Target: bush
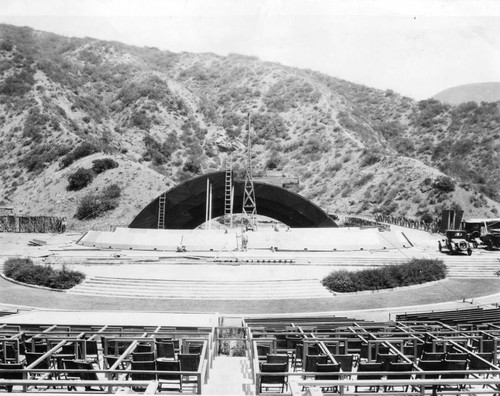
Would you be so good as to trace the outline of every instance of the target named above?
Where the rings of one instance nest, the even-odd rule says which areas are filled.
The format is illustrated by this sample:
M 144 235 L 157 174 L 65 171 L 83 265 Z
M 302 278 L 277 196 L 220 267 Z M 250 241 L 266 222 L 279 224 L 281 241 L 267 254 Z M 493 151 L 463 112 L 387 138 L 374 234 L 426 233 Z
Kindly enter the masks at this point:
M 92 170 L 97 174 L 103 173 L 104 172 L 109 169 L 113 169 L 118 167 L 119 165 L 116 161 L 110 158 L 106 158 L 102 159 L 98 159 L 93 161 L 92 164 Z
M 0 95 L 15 96 L 22 96 L 30 91 L 35 82 L 32 71 L 27 71 L 23 70 L 8 77 L 0 84 Z
M 96 218 L 102 215 L 107 211 L 115 209 L 119 204 L 118 200 L 121 195 L 121 188 L 116 184 L 112 184 L 105 188 L 101 193 L 95 194 L 89 194 L 83 197 L 77 209 L 77 211 L 74 217 L 80 220 L 88 220 Z
M 176 134 L 171 132 L 167 136 L 166 140 L 162 144 L 149 135 L 145 135 L 143 139 L 143 143 L 145 144 L 146 150 L 141 157 L 146 161 L 152 161 L 153 165 L 157 166 L 165 164 L 169 159 L 171 155 L 174 151 L 180 147 Z
M 333 272 L 323 279 L 322 283 L 326 287 L 335 292 L 354 292 L 366 290 L 377 290 L 397 287 L 406 286 L 444 279 L 446 276 L 446 266 L 441 260 L 435 259 L 417 259 L 415 258 L 404 264 L 391 265 L 375 269 L 369 269 L 353 272 L 342 270 Z
M 382 156 L 376 152 L 369 151 L 365 150 L 362 155 L 360 159 L 361 159 L 360 163 L 360 167 L 365 167 L 370 166 L 382 160 Z
M 50 164 L 56 161 L 60 157 L 68 152 L 69 148 L 65 146 L 54 144 L 45 143 L 34 146 L 31 150 L 26 152 L 21 161 L 26 168 L 28 172 L 33 172 L 37 173 L 42 171 L 44 169 Z
M 455 185 L 453 181 L 453 180 L 446 176 L 438 176 L 434 181 L 432 185 L 434 187 L 433 188 L 437 189 L 446 193 L 451 192 L 455 190 Z
M 434 221 L 434 217 L 428 212 L 424 212 L 421 217 L 421 221 L 427 224 L 429 224 L 433 222 Z
M 117 185 L 119 184 L 114 183 L 105 188 L 102 193 L 103 197 L 107 198 L 108 199 L 116 199 L 120 197 L 121 195 L 121 188 Z
M 13 43 L 9 40 L 2 40 L 2 42 L 0 44 L 0 50 L 6 51 L 8 52 L 12 51 L 12 50 L 14 47 Z
M 85 141 L 61 159 L 60 165 L 61 169 L 65 168 L 74 162 L 79 159 L 87 156 L 99 151 L 97 147 L 92 144 Z
M 20 282 L 57 289 L 69 289 L 80 283 L 85 279 L 85 275 L 81 272 L 68 270 L 63 266 L 62 270 L 55 270 L 51 267 L 47 265 L 43 266 L 34 264 L 30 258 L 11 258 L 6 261 L 4 265 L 4 272 L 6 276 Z
M 32 139 L 36 142 L 40 141 L 44 132 L 46 133 L 51 120 L 49 116 L 45 114 L 41 113 L 37 107 L 30 109 L 29 113 L 25 121 L 23 131 L 23 137 Z
M 74 173 L 68 176 L 69 185 L 65 188 L 69 191 L 77 191 L 83 189 L 93 181 L 93 173 L 91 170 L 80 168 Z

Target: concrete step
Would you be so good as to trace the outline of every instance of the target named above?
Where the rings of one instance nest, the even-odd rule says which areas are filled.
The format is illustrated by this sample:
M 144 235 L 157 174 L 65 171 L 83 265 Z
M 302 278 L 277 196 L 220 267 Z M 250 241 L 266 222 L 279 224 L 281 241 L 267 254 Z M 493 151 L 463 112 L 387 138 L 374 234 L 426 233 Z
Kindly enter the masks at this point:
M 190 281 L 131 279 L 121 279 L 100 277 L 88 279 L 67 292 L 72 294 L 132 298 L 198 299 L 239 300 L 262 300 L 308 298 L 327 298 L 332 296 L 331 292 L 323 286 L 319 280 L 308 279 L 304 280 L 232 282 Z

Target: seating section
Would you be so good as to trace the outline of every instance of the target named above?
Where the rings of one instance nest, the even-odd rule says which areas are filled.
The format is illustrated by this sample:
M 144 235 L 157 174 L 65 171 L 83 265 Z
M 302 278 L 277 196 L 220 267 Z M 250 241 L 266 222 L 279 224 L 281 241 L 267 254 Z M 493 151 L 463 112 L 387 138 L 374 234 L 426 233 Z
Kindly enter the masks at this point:
M 345 317 L 311 317 L 296 318 L 242 318 L 242 327 L 209 327 L 121 326 L 0 325 L 0 391 L 13 392 L 94 392 L 147 393 L 162 392 L 190 394 L 203 394 L 203 386 L 207 383 L 216 352 L 225 343 L 241 341 L 236 352 L 245 354 L 248 359 L 234 360 L 237 370 L 246 371 L 247 377 L 241 377 L 241 387 L 248 394 L 284 393 L 291 394 L 365 394 L 369 393 L 406 394 L 497 394 L 500 387 L 500 369 L 497 364 L 500 353 L 500 327 L 492 323 L 445 325 L 437 321 L 379 322 L 358 321 Z
M 396 316 L 397 321 L 429 322 L 434 321 L 453 326 L 461 324 L 482 324 L 487 323 L 500 324 L 500 308 L 494 308 L 486 309 L 479 307 L 475 308 L 469 309 L 461 309 L 446 311 L 425 312 L 401 314 Z
M 183 328 L 167 327 L 56 326 L 23 325 L 14 327 L 0 324 L 0 390 L 12 391 L 39 392 L 41 387 L 36 385 L 42 381 L 50 381 L 51 387 L 68 391 L 104 392 L 110 384 L 120 384 L 112 389 L 128 388 L 136 392 L 151 391 L 150 387 L 155 386 L 153 390 L 198 393 L 208 377 L 209 361 L 213 358 L 214 340 L 214 328 L 181 327 Z M 30 379 L 29 386 L 1 381 Z
M 330 317 L 318 318 L 314 317 L 292 318 L 253 318 L 246 319 L 251 341 L 250 355 L 256 375 L 257 387 L 262 393 L 273 392 L 285 393 L 311 387 L 320 388 L 323 393 L 358 394 L 384 392 L 390 394 L 398 393 L 433 394 L 437 392 L 470 393 L 497 393 L 497 384 L 464 384 L 470 379 L 499 378 L 500 374 L 496 359 L 499 355 L 500 327 L 492 324 L 468 326 L 463 329 L 459 326 L 453 327 L 435 322 L 393 322 L 387 323 L 359 322 L 349 318 Z M 273 364 L 288 365 L 289 369 L 282 375 L 276 375 L 271 379 L 269 373 Z M 356 380 L 353 387 L 343 383 L 348 380 Z

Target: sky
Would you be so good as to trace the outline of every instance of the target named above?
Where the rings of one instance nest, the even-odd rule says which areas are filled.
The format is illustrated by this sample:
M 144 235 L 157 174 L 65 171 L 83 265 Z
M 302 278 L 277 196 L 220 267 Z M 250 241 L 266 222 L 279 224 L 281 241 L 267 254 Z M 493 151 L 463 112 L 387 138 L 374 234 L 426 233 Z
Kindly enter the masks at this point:
M 494 0 L 84 0 L 0 0 L 0 23 L 27 26 L 68 36 L 85 37 L 119 41 L 140 46 L 151 46 L 175 52 L 211 52 L 223 55 L 234 53 L 256 56 L 263 60 L 319 71 L 335 77 L 381 89 L 390 89 L 418 100 L 426 99 L 447 88 L 464 84 L 483 82 L 500 82 L 500 1 Z

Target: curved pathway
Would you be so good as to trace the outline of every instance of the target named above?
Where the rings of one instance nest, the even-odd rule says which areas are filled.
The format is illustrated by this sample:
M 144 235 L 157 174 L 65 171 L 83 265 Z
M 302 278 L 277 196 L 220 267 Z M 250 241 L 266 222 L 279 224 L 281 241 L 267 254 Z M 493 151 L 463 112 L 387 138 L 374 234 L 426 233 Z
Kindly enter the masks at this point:
M 227 314 L 271 314 L 311 313 L 367 310 L 372 311 L 383 309 L 390 311 L 406 311 L 411 306 L 442 303 L 453 301 L 457 307 L 470 305 L 474 298 L 500 293 L 500 279 L 450 279 L 424 286 L 369 293 L 339 295 L 326 298 L 270 300 L 164 300 L 75 295 L 69 293 L 50 291 L 18 285 L 0 278 L 0 304 L 21 307 L 29 307 L 37 309 L 78 310 L 158 311 L 173 312 L 217 312 Z M 361 318 L 366 315 L 360 312 L 357 317 Z M 426 310 L 423 306 L 418 310 Z M 500 302 L 500 294 L 498 299 L 493 298 Z

